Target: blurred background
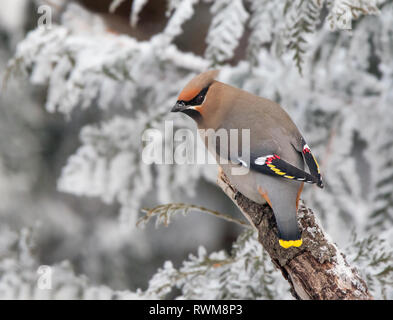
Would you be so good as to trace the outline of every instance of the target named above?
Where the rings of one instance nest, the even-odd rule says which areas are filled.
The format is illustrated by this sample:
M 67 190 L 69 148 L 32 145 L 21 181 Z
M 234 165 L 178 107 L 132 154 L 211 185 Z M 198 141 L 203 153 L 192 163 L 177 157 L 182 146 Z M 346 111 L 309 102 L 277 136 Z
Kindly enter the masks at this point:
M 33 298 L 38 265 L 58 265 L 63 275 L 72 274 L 72 281 L 107 287 L 115 291 L 147 289 L 149 281 L 165 261 L 171 261 L 176 268 L 202 245 L 209 252 L 231 250 L 233 243 L 244 230 L 238 225 L 198 212 L 176 219 L 167 227 L 156 228 L 153 221 L 144 228 L 134 226 L 143 209 L 174 202 L 198 205 L 242 219 L 241 215 L 215 184 L 216 170 L 214 165 L 147 165 L 141 162 L 142 134 L 147 127 L 163 130 L 164 120 L 173 120 L 176 128 L 196 128 L 189 118 L 167 114 L 182 86 L 197 73 L 213 67 L 221 69 L 220 80 L 279 102 L 291 115 L 319 160 L 326 185 L 324 191 L 309 186 L 302 197 L 340 248 L 360 238 L 379 237 L 391 248 L 393 243 L 393 24 L 393 1 L 357 1 L 346 17 L 352 19 L 351 30 L 345 30 L 338 16 L 346 8 L 342 1 L 165 1 L 130 1 L 0 0 L 0 68 L 1 72 L 0 123 L 0 298 Z M 65 290 L 56 298 L 80 297 Z M 169 296 L 176 297 L 178 288 Z
M 48 113 L 45 109 L 47 85 L 32 85 L 22 76 L 8 83 L 1 95 L 1 123 L 0 127 L 1 153 L 1 228 L 17 231 L 27 227 L 32 229 L 36 240 L 36 253 L 41 264 L 49 265 L 64 260 L 70 260 L 77 274 L 86 274 L 95 283 L 108 285 L 118 290 L 146 288 L 148 280 L 167 259 L 179 264 L 191 252 L 195 252 L 199 245 L 204 245 L 210 251 L 229 247 L 240 230 L 237 226 L 200 213 L 192 214 L 186 219 L 180 219 L 168 227 L 156 228 L 151 224 L 144 230 L 129 228 L 122 232 L 119 220 L 119 203 L 105 204 L 101 199 L 70 194 L 57 191 L 57 182 L 68 159 L 80 145 L 79 133 L 82 127 L 92 123 L 97 123 L 117 112 L 109 110 L 103 111 L 93 104 L 88 110 L 73 110 L 70 120 L 60 113 Z M 53 6 L 53 24 L 66 7 L 67 2 L 2 1 L 0 22 L 1 30 L 1 44 L 0 63 L 3 76 L 9 59 L 14 55 L 16 46 L 37 24 L 38 17 L 37 6 L 43 3 Z M 145 7 L 140 18 L 145 21 L 136 28 L 130 27 L 129 18 L 131 1 L 125 1 L 113 14 L 108 11 L 111 1 L 80 1 L 80 5 L 104 19 L 105 32 L 125 34 L 144 40 L 161 31 L 168 20 L 165 14 L 166 1 L 153 1 Z M 233 206 L 215 186 L 202 180 L 197 187 L 201 200 L 180 195 L 176 200 L 202 205 L 211 209 L 219 209 L 223 212 L 235 213 Z M 204 34 L 196 33 L 197 40 L 187 41 L 185 36 L 180 40 L 184 48 L 191 48 L 194 42 L 199 44 L 193 48 L 202 53 L 205 46 L 204 39 L 209 21 L 208 16 L 205 21 L 196 22 L 188 28 L 205 27 Z M 150 207 L 158 204 L 153 191 L 146 197 L 144 205 Z M 207 7 L 203 5 L 202 12 L 209 13 Z M 215 197 L 209 196 L 214 191 Z

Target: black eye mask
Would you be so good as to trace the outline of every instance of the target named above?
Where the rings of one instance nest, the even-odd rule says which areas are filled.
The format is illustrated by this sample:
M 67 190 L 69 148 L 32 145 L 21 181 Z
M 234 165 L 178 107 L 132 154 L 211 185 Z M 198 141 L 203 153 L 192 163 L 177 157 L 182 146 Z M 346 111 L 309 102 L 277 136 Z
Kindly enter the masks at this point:
M 187 106 L 197 106 L 202 104 L 204 100 L 206 95 L 209 88 L 210 87 L 206 87 L 200 91 L 194 98 L 188 101 L 184 101 L 182 100 L 178 102 L 182 102 Z

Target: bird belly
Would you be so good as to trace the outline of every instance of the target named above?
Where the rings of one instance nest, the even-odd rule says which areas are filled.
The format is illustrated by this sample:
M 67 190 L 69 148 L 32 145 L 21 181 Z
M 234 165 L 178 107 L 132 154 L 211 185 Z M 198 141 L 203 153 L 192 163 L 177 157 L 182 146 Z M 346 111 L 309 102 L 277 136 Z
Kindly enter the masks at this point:
M 239 175 L 233 174 L 233 169 L 238 169 L 240 165 L 228 164 L 220 164 L 225 174 L 229 179 L 231 183 L 238 191 L 251 200 L 257 203 L 262 204 L 266 203 L 265 199 L 258 193 L 258 187 L 256 177 L 258 174 L 249 170 L 247 174 Z

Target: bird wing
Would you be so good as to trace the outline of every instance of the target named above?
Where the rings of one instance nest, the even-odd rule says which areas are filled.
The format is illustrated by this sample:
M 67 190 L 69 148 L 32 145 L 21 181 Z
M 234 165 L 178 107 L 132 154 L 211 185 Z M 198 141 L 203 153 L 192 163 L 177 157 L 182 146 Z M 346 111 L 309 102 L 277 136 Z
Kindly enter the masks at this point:
M 312 153 L 310 148 L 303 137 L 301 137 L 297 142 L 293 144 L 294 148 L 299 152 L 301 152 L 308 167 L 310 171 L 310 174 L 317 179 L 317 185 L 322 188 L 323 188 L 323 183 L 319 165 L 315 157 Z
M 265 103 L 262 107 L 259 103 L 241 106 L 243 107 L 232 108 L 230 113 L 221 124 L 220 128 L 227 130 L 236 129 L 240 132 L 243 126 L 239 126 L 239 122 L 248 126 L 251 130 L 251 148 L 249 157 L 238 156 L 237 152 L 231 153 L 231 146 L 226 147 L 222 146 L 225 153 L 221 152 L 219 144 L 217 144 L 216 153 L 223 158 L 258 172 L 283 178 L 308 183 L 314 183 L 323 189 L 323 184 L 319 166 L 309 147 L 295 125 L 286 113 L 278 106 L 274 104 L 270 105 Z M 293 165 L 298 164 L 300 160 L 306 162 L 310 172 L 309 173 Z M 282 122 L 286 124 L 284 127 L 286 131 L 275 129 L 283 127 Z M 239 150 L 242 150 L 240 141 L 234 144 L 240 146 Z
M 268 148 L 260 147 L 256 150 L 252 150 L 249 158 L 226 152 L 227 158 L 233 163 L 238 164 L 250 169 L 261 173 L 286 179 L 315 184 L 321 188 L 323 188 L 323 184 L 318 164 L 315 158 L 312 154 L 308 145 L 304 143 L 301 154 L 303 155 L 302 159 L 304 159 L 311 172 L 309 173 L 291 164 L 278 154 L 280 149 L 273 143 Z M 289 143 L 288 147 L 292 148 L 293 152 L 299 154 L 300 158 L 300 152 Z M 217 144 L 217 148 L 216 150 L 218 154 L 222 155 L 219 144 Z M 260 146 L 264 144 L 261 143 Z
M 286 161 L 282 159 L 279 155 L 275 154 L 269 154 L 271 155 L 258 156 L 252 155 L 250 159 L 250 169 L 254 170 L 261 173 L 297 181 L 309 183 L 315 183 L 319 186 L 317 178 L 306 172 L 292 165 Z

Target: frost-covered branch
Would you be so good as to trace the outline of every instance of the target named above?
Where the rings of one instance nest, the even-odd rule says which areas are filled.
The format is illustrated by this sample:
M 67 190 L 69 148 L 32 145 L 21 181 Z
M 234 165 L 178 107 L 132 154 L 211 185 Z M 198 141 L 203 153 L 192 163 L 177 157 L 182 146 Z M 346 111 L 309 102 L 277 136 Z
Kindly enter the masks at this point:
M 185 216 L 191 211 L 206 213 L 222 219 L 227 221 L 235 223 L 243 227 L 247 228 L 251 227 L 245 221 L 231 217 L 231 216 L 221 213 L 217 211 L 208 209 L 204 207 L 195 205 L 180 203 L 169 203 L 171 204 L 160 205 L 154 208 L 150 209 L 145 209 L 141 210 L 146 214 L 138 220 L 137 225 L 144 225 L 150 221 L 154 216 L 156 219 L 156 225 L 157 227 L 161 224 L 168 226 L 171 220 L 174 215 L 181 214 Z
M 218 184 L 228 196 L 239 208 L 244 215 L 259 232 L 259 241 L 268 253 L 273 262 L 290 284 L 292 294 L 299 299 L 372 299 L 366 284 L 359 274 L 357 270 L 349 265 L 344 256 L 317 222 L 312 211 L 301 203 L 298 213 L 304 245 L 299 248 L 284 249 L 279 246 L 277 236 L 277 230 L 273 213 L 268 205 L 258 205 L 241 194 L 231 186 L 226 176 L 221 172 L 218 179 Z

